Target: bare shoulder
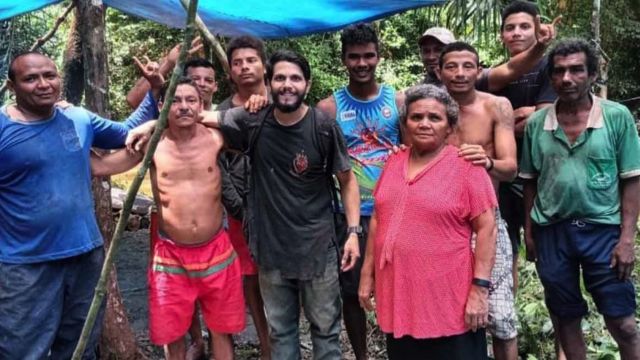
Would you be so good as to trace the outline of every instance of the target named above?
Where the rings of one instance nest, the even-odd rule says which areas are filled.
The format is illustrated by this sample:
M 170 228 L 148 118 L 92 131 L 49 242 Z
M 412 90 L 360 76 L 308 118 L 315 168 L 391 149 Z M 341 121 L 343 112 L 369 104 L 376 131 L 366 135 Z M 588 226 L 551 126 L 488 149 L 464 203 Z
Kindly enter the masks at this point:
M 483 92 L 478 92 L 481 94 L 483 103 L 487 111 L 492 114 L 492 117 L 498 121 L 500 121 L 506 118 L 513 120 L 513 110 L 512 106 L 510 102 L 507 98 L 501 96 L 497 96 L 492 94 Z
M 334 96 L 332 95 L 331 95 L 324 99 L 323 99 L 317 103 L 316 107 L 323 112 L 334 119 L 336 116 L 337 108 Z
M 205 136 L 212 140 L 216 146 L 217 145 L 222 146 L 224 142 L 222 132 L 218 129 L 206 127 L 200 124 L 198 124 L 199 134 L 201 134 L 201 136 Z

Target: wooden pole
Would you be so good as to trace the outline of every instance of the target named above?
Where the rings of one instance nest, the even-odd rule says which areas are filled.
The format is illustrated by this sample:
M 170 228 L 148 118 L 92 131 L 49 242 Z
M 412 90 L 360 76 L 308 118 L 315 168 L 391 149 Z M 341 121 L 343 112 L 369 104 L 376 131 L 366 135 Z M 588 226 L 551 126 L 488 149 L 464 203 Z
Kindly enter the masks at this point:
M 143 159 L 142 164 L 128 190 L 110 247 L 106 255 L 105 260 L 86 321 L 83 327 L 82 333 L 75 350 L 72 359 L 77 360 L 81 359 L 94 324 L 106 292 L 106 283 L 117 252 L 118 246 L 127 223 L 135 197 L 150 165 L 161 135 L 166 126 L 169 109 L 174 97 L 176 85 L 183 70 L 185 59 L 195 31 L 195 18 L 198 0 L 190 0 L 187 13 L 187 22 L 184 39 L 178 60 L 174 69 L 157 125 L 156 130 L 150 140 L 148 149 Z
M 228 75 L 230 71 L 228 60 L 224 49 L 218 40 L 208 29 L 206 25 L 200 17 L 196 13 L 195 23 L 199 31 L 201 32 L 207 42 L 208 41 L 213 47 L 213 51 L 219 62 Z M 180 0 L 182 5 L 186 9 L 188 8 L 189 0 Z

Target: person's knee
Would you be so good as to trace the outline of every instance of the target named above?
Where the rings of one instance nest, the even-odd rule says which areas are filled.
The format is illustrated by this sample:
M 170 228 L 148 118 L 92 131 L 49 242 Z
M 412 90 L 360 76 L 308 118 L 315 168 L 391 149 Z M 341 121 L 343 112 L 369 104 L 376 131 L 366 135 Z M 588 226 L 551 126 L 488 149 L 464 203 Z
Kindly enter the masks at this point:
M 165 359 L 169 360 L 184 360 L 186 355 L 186 348 L 183 337 L 179 339 L 164 346 Z
M 638 333 L 637 326 L 635 320 L 633 316 L 621 318 L 605 318 L 606 323 L 608 327 L 612 333 L 618 341 L 630 342 L 638 339 Z
M 565 317 L 556 315 L 556 322 L 558 329 L 560 333 L 565 333 L 574 334 L 581 333 L 581 326 L 582 316 L 574 317 Z
M 232 343 L 232 338 L 231 334 L 226 333 L 216 332 L 210 331 L 213 342 L 217 344 L 227 344 L 231 345 Z
M 212 349 L 211 359 L 222 360 L 233 360 L 233 341 L 231 335 L 232 334 L 215 332 L 211 331 L 211 341 Z

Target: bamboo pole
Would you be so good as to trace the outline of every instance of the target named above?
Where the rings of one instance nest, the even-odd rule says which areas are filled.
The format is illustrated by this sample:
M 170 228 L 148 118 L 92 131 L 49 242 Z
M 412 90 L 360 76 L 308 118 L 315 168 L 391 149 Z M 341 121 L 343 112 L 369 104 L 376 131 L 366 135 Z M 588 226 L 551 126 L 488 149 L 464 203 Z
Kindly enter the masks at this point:
M 119 244 L 132 208 L 134 200 L 146 173 L 150 165 L 161 135 L 166 126 L 169 109 L 174 97 L 176 85 L 183 69 L 189 47 L 195 31 L 195 18 L 198 0 L 190 0 L 187 12 L 187 23 L 185 31 L 185 35 L 178 60 L 174 69 L 155 131 L 149 142 L 149 146 L 143 159 L 142 164 L 130 186 L 112 239 L 110 247 L 106 255 L 100 278 L 97 283 L 94 296 L 79 340 L 74 352 L 72 359 L 77 360 L 81 359 L 106 293 L 106 286 L 110 271 L 113 265 Z
M 231 73 L 226 53 L 224 49 L 218 40 L 208 29 L 206 25 L 200 17 L 196 14 L 195 22 L 198 29 L 204 37 L 213 47 L 214 52 L 219 62 L 227 74 Z M 188 0 L 181 0 L 181 3 L 186 10 L 188 6 Z
M 45 34 L 37 39 L 34 43 L 29 49 L 29 51 L 34 51 L 38 49 L 50 39 L 51 39 L 71 11 L 75 6 L 75 2 L 72 2 L 65 10 L 56 20 L 53 27 Z M 6 81 L 0 88 L 0 99 L 6 90 L 7 86 Z

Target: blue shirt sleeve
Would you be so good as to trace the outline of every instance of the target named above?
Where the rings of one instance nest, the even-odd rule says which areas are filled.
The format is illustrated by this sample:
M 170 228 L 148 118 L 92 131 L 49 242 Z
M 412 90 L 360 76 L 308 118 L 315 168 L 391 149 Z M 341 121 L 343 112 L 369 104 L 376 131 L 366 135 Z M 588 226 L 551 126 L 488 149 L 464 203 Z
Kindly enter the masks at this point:
M 92 146 L 105 149 L 115 149 L 123 146 L 127 135 L 130 130 L 138 126 L 151 119 L 157 118 L 158 112 L 157 103 L 149 91 L 143 100 L 136 110 L 123 122 L 115 122 L 101 117 L 95 114 L 91 113 L 91 127 L 93 131 L 93 139 Z

